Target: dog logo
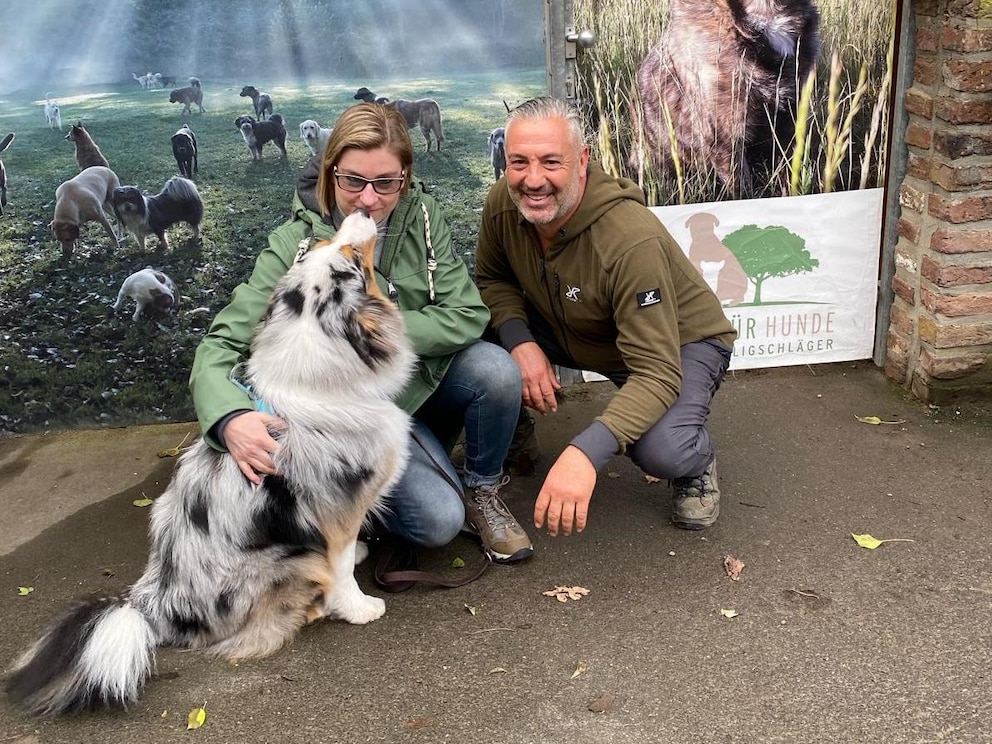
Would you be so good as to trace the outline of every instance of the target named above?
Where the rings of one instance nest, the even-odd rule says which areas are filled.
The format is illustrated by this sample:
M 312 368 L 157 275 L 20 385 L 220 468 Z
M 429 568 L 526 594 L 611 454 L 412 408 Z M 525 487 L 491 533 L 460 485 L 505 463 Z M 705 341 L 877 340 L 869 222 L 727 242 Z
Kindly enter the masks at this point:
M 637 303 L 640 308 L 648 307 L 652 305 L 660 303 L 662 300 L 659 287 L 654 289 L 637 293 Z
M 566 299 L 570 301 L 578 303 L 580 300 L 578 296 L 581 291 L 581 288 L 576 286 L 574 287 L 569 285 L 567 290 L 565 294 Z

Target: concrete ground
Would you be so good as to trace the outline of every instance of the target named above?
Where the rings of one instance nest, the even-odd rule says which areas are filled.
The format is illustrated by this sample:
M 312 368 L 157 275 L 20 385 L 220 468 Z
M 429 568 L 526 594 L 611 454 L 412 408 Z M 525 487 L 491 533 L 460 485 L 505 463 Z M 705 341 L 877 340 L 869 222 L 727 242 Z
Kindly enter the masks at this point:
M 229 664 L 198 653 L 162 650 L 157 672 L 132 710 L 49 721 L 29 720 L 0 701 L 0 742 L 134 743 L 139 742 L 478 742 L 495 744 L 641 742 L 992 742 L 992 422 L 989 405 L 927 407 L 886 383 L 876 367 L 862 363 L 736 373 L 716 398 L 712 419 L 723 491 L 722 516 L 713 528 L 699 533 L 680 531 L 668 522 L 669 489 L 647 481 L 629 461 L 618 457 L 600 476 L 586 532 L 565 539 L 533 533 L 536 554 L 522 566 L 494 566 L 478 581 L 454 591 L 425 587 L 386 597 L 387 615 L 364 628 L 329 621 L 305 629 L 291 646 L 267 660 Z M 155 454 L 176 444 L 195 426 L 178 424 L 0 439 L 0 625 L 0 670 L 4 671 L 51 617 L 79 594 L 121 591 L 143 571 L 147 511 L 132 502 L 162 493 L 174 461 Z M 569 386 L 559 412 L 538 422 L 546 471 L 555 453 L 605 405 L 610 383 Z M 461 537 L 446 549 L 424 556 L 429 567 L 447 570 L 456 556 L 473 566 L 480 556 L 476 543 Z M 514 478 L 506 501 L 527 524 L 540 477 Z M 541 593 L 558 585 L 583 586 L 589 595 L 563 604 Z M 870 551 L 855 544 L 852 533 L 902 539 Z M 728 553 L 746 564 L 739 581 L 731 581 L 723 567 Z M 203 705 L 208 715 L 201 729 L 186 731 L 187 713 Z M 374 594 L 367 566 L 361 566 L 359 581 Z M 866 424 L 858 416 L 899 423 Z

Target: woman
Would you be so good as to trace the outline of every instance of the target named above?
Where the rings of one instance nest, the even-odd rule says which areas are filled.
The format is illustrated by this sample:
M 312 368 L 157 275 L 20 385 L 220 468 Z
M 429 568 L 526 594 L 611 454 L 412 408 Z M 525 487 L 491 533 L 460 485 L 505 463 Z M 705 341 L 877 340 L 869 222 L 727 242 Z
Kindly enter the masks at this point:
M 363 102 L 346 110 L 337 121 L 318 165 L 314 157 L 303 171 L 294 197 L 291 219 L 270 234 L 267 248 L 259 255 L 249 281 L 237 287 L 228 306 L 219 313 L 196 351 L 190 385 L 201 428 L 212 447 L 229 452 L 249 480 L 258 484 L 264 475 L 275 473 L 272 455 L 278 446 L 268 429 L 280 427 L 279 419 L 259 409 L 235 376 L 274 286 L 306 243 L 331 238 L 342 219 L 356 209 L 364 209 L 380 226 L 375 255 L 377 282 L 401 310 L 418 362 L 417 368 L 397 404 L 413 416 L 409 465 L 388 501 L 390 511 L 376 528 L 426 547 L 448 543 L 465 525 L 478 535 L 491 559 L 500 562 L 518 561 L 532 554 L 531 542 L 497 494 L 508 479 L 501 474 L 520 408 L 521 384 L 517 366 L 502 348 L 480 340 L 490 316 L 464 264 L 453 250 L 450 231 L 436 202 L 412 176 L 413 152 L 405 119 L 392 108 Z M 463 487 L 447 452 L 463 425 L 467 433 Z

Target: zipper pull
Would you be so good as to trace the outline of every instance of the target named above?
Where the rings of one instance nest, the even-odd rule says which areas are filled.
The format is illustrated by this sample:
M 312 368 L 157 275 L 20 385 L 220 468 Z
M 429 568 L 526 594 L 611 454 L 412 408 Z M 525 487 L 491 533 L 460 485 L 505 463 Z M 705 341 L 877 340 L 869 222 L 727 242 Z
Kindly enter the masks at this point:
M 388 297 L 392 302 L 397 303 L 398 293 L 395 288 L 390 278 L 387 277 L 387 293 Z

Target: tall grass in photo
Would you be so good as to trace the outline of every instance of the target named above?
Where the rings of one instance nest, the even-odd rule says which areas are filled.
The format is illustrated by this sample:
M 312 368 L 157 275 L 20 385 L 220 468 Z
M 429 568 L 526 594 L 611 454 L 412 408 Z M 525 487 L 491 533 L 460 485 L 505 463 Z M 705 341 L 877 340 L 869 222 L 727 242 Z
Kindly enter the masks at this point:
M 775 142 L 775 159 L 767 175 L 770 187 L 764 193 L 799 194 L 875 187 L 884 181 L 887 107 L 893 71 L 892 43 L 896 0 L 868 4 L 854 0 L 814 0 L 820 15 L 821 46 L 813 79 L 798 81 L 803 90 L 797 108 L 797 132 L 792 142 Z M 669 0 L 576 0 L 576 27 L 595 31 L 597 44 L 579 55 L 577 89 L 590 121 L 597 125 L 593 151 L 610 173 L 632 177 L 642 186 L 651 204 L 691 203 L 729 197 L 712 170 L 698 164 L 682 162 L 677 174 L 655 172 L 639 150 L 644 123 L 634 81 L 639 66 L 666 29 Z M 678 155 L 672 142 L 671 161 Z

